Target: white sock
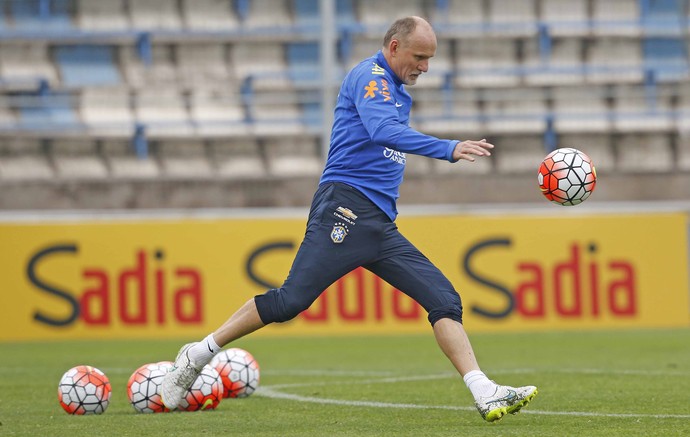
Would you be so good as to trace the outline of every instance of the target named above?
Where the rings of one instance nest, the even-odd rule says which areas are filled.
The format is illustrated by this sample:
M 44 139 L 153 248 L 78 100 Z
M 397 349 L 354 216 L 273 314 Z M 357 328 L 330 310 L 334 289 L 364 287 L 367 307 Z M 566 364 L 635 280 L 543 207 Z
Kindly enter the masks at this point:
M 492 396 L 496 391 L 496 384 L 492 381 L 480 370 L 473 370 L 464 375 L 463 379 L 476 401 L 480 397 L 485 397 Z
M 193 363 L 203 366 L 208 363 L 222 348 L 216 344 L 212 334 L 210 334 L 188 350 L 188 356 Z

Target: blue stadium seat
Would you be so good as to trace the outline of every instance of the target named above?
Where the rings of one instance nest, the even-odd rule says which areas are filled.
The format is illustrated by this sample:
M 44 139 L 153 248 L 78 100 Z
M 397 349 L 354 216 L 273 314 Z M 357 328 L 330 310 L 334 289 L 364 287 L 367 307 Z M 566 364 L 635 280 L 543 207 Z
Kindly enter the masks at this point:
M 114 60 L 115 52 L 115 48 L 107 46 L 63 46 L 55 48 L 55 56 L 64 86 L 73 86 L 114 85 L 121 82 L 120 74 Z
M 690 75 L 690 71 L 685 43 L 683 39 L 675 38 L 646 38 L 642 40 L 643 53 L 643 57 L 646 70 L 654 74 L 654 78 L 659 81 L 676 80 L 686 78 Z
M 16 28 L 20 29 L 41 30 L 69 30 L 73 28 L 70 11 L 72 0 L 12 0 L 9 4 L 12 17 Z
M 353 0 L 336 0 L 336 21 L 338 26 L 346 28 L 358 27 L 359 24 L 355 15 L 355 11 L 353 3 Z
M 303 27 L 316 27 L 320 24 L 319 5 L 319 0 L 295 0 L 293 9 L 295 13 L 295 21 L 298 26 Z
M 0 2 L 0 31 L 6 30 L 7 26 L 6 17 L 4 5 Z
M 292 81 L 297 85 L 308 83 L 312 83 L 320 79 L 319 46 L 317 42 L 297 42 L 295 43 L 290 43 L 286 45 L 286 50 L 288 65 L 288 73 Z
M 319 0 L 294 0 L 295 21 L 298 26 L 313 27 L 318 27 L 320 23 L 320 15 Z M 358 23 L 356 18 L 353 4 L 353 0 L 337 0 L 335 6 L 335 16 L 337 25 L 341 29 L 350 29 L 358 27 Z
M 27 98 L 27 104 L 22 104 L 20 112 L 20 124 L 33 130 L 37 129 L 54 128 L 62 127 L 64 128 L 73 127 L 78 124 L 78 117 L 75 110 L 75 103 L 73 98 L 67 93 L 57 93 L 48 91 L 43 93 L 24 93 L 18 96 Z

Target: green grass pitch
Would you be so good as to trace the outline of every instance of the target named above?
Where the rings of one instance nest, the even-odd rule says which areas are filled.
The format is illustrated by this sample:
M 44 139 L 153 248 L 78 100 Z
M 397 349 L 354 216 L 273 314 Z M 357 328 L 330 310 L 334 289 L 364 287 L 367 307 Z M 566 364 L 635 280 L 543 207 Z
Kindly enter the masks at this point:
M 130 375 L 140 364 L 173 358 L 183 341 L 79 341 L 40 343 L 0 343 L 0 436 L 301 436 L 690 436 L 690 329 L 669 330 L 470 335 L 484 371 L 497 382 L 512 385 L 537 384 L 540 393 L 525 411 L 492 424 L 485 423 L 475 410 L 469 392 L 436 345 L 431 332 L 424 336 L 393 336 L 286 338 L 249 337 L 234 345 L 249 350 L 261 364 L 261 389 L 247 399 L 223 399 L 217 410 L 191 413 L 137 414 L 127 401 L 126 384 Z M 100 368 L 109 376 L 113 389 L 110 406 L 101 416 L 68 416 L 57 403 L 57 382 L 67 369 L 78 364 L 88 364 Z

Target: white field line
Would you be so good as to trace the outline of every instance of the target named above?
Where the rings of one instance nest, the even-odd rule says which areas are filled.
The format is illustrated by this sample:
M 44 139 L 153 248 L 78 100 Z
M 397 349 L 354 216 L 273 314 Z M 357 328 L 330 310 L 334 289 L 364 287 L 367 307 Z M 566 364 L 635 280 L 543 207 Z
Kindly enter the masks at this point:
M 350 385 L 355 384 L 390 383 L 450 378 L 459 376 L 453 373 L 443 373 L 443 374 L 402 377 L 393 377 L 364 380 L 356 380 L 307 383 L 281 384 L 259 387 L 256 392 L 257 395 L 275 399 L 281 399 L 325 405 L 336 405 L 357 407 L 403 409 L 438 410 L 469 411 L 475 411 L 475 407 L 465 406 L 435 405 L 427 405 L 407 403 L 395 403 L 371 401 L 359 401 L 323 398 L 286 393 L 280 390 L 284 388 L 289 388 L 346 384 Z M 527 409 L 521 412 L 525 414 L 560 416 L 616 418 L 630 418 L 639 419 L 643 418 L 664 419 L 690 419 L 690 414 L 651 414 L 584 412 L 572 411 L 551 411 Z M 588 371 L 580 373 L 604 373 L 608 374 L 621 372 L 606 371 L 599 369 L 583 369 Z M 633 373 L 624 373 L 638 375 L 637 371 Z M 646 375 L 646 372 L 639 372 Z

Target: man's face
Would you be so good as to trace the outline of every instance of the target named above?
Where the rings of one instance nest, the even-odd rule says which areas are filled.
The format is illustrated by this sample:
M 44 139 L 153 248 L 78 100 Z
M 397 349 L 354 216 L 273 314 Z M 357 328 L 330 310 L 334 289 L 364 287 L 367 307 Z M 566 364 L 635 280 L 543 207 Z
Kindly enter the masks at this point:
M 395 39 L 391 41 L 391 68 L 402 81 L 407 85 L 414 85 L 421 74 L 428 71 L 429 67 L 429 59 L 435 55 L 437 44 L 436 37 L 432 30 L 419 25 L 406 41 L 400 41 Z

